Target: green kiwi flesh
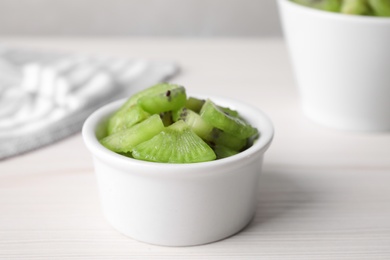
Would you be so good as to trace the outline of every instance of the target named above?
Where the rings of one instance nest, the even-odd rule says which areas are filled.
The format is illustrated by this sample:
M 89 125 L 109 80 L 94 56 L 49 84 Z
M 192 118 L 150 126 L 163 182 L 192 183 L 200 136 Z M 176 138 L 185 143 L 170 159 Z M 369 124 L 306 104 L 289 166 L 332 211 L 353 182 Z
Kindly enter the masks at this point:
M 200 112 L 200 116 L 207 122 L 217 128 L 240 139 L 245 139 L 250 137 L 255 134 L 256 134 L 257 130 L 247 123 L 241 118 L 232 116 L 225 112 L 217 106 L 210 100 L 208 99 L 202 107 Z
M 202 107 L 205 102 L 205 100 L 204 99 L 200 99 L 193 97 L 188 97 L 187 102 L 186 100 L 185 108 L 187 108 L 197 113 L 199 113 Z
M 179 110 L 174 114 L 174 121 L 182 120 L 189 125 L 194 132 L 200 137 L 204 140 L 210 142 L 223 145 L 235 150 L 240 151 L 247 144 L 247 140 L 238 138 L 219 129 L 215 128 L 210 124 L 205 121 L 200 115 L 195 112 L 187 108 L 183 108 Z
M 114 152 L 127 153 L 131 151 L 135 146 L 150 139 L 164 129 L 164 126 L 161 119 L 159 115 L 156 114 L 141 122 L 131 127 L 107 136 L 100 140 L 100 143 L 107 148 Z
M 123 130 L 132 126 L 144 120 L 150 116 L 150 114 L 142 109 L 141 107 L 137 105 L 132 105 L 134 106 L 128 107 L 129 108 L 119 110 L 110 117 L 108 121 L 107 130 L 107 134 L 110 135 L 119 131 Z
M 169 111 L 176 110 L 184 106 L 186 102 L 186 93 L 184 87 L 179 87 L 177 88 L 169 89 L 163 92 L 154 95 L 150 95 L 139 98 L 137 103 L 146 111 L 153 114 L 157 113 L 161 113 Z
M 172 89 L 180 87 L 179 85 L 166 83 L 159 83 L 157 84 L 152 86 L 134 94 L 121 106 L 119 110 L 125 110 L 130 107 L 136 104 L 140 98 L 147 96 L 151 96 L 162 93 L 166 92 L 168 90 L 172 90 Z
M 239 117 L 239 113 L 235 110 L 231 109 L 227 107 L 217 106 L 220 110 L 221 110 L 226 114 L 233 117 Z
M 187 101 L 186 102 L 185 107 L 199 114 L 202 107 L 206 101 L 206 100 L 193 97 L 188 97 Z M 238 112 L 234 110 L 227 107 L 220 106 L 216 106 L 226 113 L 234 117 L 238 117 L 239 116 Z
M 195 134 L 187 124 L 184 121 L 180 120 L 170 126 L 165 128 L 165 129 L 151 139 L 138 145 L 133 148 L 132 153 L 133 157 L 137 159 L 155 162 L 176 163 L 190 163 L 210 161 L 216 159 L 216 155 L 209 145 L 202 140 L 199 136 Z
M 206 122 L 195 112 L 185 107 L 175 112 L 174 117 L 174 121 L 182 120 L 189 125 L 194 132 L 200 137 L 205 140 L 208 140 L 210 136 L 213 129 L 213 126 Z
M 222 145 L 215 144 L 211 144 L 211 146 L 215 153 L 217 157 L 217 159 L 221 159 L 235 155 L 239 153 L 238 151 Z
M 207 140 L 214 143 L 218 145 L 223 145 L 221 146 L 227 147 L 236 151 L 240 151 L 246 147 L 248 143 L 248 138 L 244 139 L 237 138 L 236 136 L 232 135 L 221 130 L 216 128 L 213 128 L 209 138 Z
M 168 126 L 174 123 L 172 116 L 172 111 L 168 111 L 166 112 L 160 113 L 160 118 L 161 118 L 164 125 L 164 126 Z
M 225 158 L 236 154 L 250 147 L 259 137 L 260 133 L 243 119 L 236 110 L 218 105 L 209 100 L 205 100 L 192 97 L 187 98 L 185 88 L 181 86 L 167 83 L 160 83 L 133 95 L 112 115 L 103 121 L 97 129 L 96 135 L 101 144 L 112 151 L 127 157 L 154 162 L 177 163 L 191 163 L 208 161 Z

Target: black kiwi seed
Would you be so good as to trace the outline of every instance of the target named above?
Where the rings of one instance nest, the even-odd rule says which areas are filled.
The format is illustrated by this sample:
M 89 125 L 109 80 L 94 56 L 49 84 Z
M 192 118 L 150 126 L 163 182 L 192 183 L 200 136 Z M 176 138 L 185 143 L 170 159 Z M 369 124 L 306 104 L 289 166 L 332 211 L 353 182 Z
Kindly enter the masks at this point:
M 171 101 L 172 97 L 171 96 L 171 92 L 172 91 L 168 90 L 165 95 L 166 95 L 167 98 L 168 96 L 168 101 Z

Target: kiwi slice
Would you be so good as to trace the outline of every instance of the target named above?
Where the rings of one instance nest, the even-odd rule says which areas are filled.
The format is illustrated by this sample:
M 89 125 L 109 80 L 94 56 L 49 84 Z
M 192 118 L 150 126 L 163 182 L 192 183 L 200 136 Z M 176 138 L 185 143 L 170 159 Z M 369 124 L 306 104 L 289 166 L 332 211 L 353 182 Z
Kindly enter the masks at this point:
M 157 84 L 152 86 L 134 94 L 118 109 L 121 110 L 125 110 L 135 105 L 141 97 L 149 96 L 153 96 L 153 95 L 166 92 L 168 90 L 172 90 L 172 89 L 180 87 L 179 85 L 166 83 L 159 83 Z
M 220 159 L 228 157 L 235 155 L 239 153 L 238 151 L 222 145 L 212 143 L 210 145 L 214 151 L 217 157 L 217 159 Z
M 202 107 L 205 102 L 205 100 L 204 99 L 200 99 L 192 97 L 189 97 L 186 102 L 185 107 L 197 113 L 199 113 Z
M 244 139 L 237 138 L 236 136 L 232 135 L 221 130 L 217 128 L 213 128 L 209 138 L 207 140 L 212 142 L 218 145 L 223 145 L 221 146 L 227 147 L 236 151 L 240 151 L 244 148 L 245 148 L 248 142 L 248 138 Z
M 138 99 L 138 104 L 146 111 L 153 114 L 165 112 L 179 109 L 179 108 L 184 106 L 186 102 L 186 92 L 184 87 L 177 87 L 179 88 L 169 89 L 159 94 L 145 96 Z
M 244 139 L 248 138 L 257 133 L 257 130 L 247 123 L 241 118 L 232 116 L 227 113 L 225 113 L 222 109 L 215 105 L 212 101 L 208 99 L 202 107 L 200 112 L 200 116 L 207 122 L 217 128 L 240 139 Z
M 176 163 L 191 163 L 209 161 L 216 159 L 216 156 L 214 152 L 207 143 L 206 143 L 197 135 L 191 130 L 190 126 L 183 121 L 179 120 L 162 131 L 151 139 L 136 146 L 132 149 L 132 154 L 135 159 L 137 159 L 155 162 Z
M 292 0 L 292 1 L 302 5 L 326 11 L 337 12 L 339 12 L 343 1 L 339 0 Z M 352 0 L 355 1 L 361 1 L 359 0 Z
M 186 108 L 182 108 L 175 112 L 173 117 L 174 121 L 182 120 L 189 125 L 194 132 L 200 137 L 205 140 L 209 140 L 213 129 L 213 126 L 208 123 L 201 118 L 198 114 L 190 109 Z
M 141 107 L 137 105 L 132 105 L 134 106 L 128 107 L 129 108 L 119 110 L 110 117 L 108 122 L 107 129 L 107 134 L 110 135 L 130 127 L 144 120 L 150 116 L 150 114 L 143 110 Z
M 342 2 L 341 9 L 341 13 L 347 14 L 362 15 L 368 15 L 372 12 L 368 3 L 366 0 L 345 0 Z
M 131 152 L 121 152 L 117 153 L 127 157 L 132 158 L 133 158 Z
M 182 120 L 189 125 L 194 132 L 200 137 L 204 140 L 207 141 L 223 145 L 238 151 L 246 145 L 247 141 L 246 139 L 240 139 L 219 129 L 215 128 L 210 124 L 205 121 L 202 117 L 193 111 L 186 108 L 182 108 L 174 113 L 174 121 Z
M 370 6 L 373 11 L 374 15 L 378 16 L 389 17 L 390 17 L 390 1 L 382 0 L 368 0 L 368 2 Z
M 206 100 L 193 97 L 189 97 L 186 102 L 185 107 L 199 114 L 202 107 L 206 101 Z M 228 114 L 232 116 L 237 117 L 239 116 L 238 112 L 227 107 L 217 106 L 218 107 L 223 111 Z
M 160 113 L 160 118 L 161 118 L 164 125 L 164 126 L 168 126 L 172 124 L 173 124 L 174 120 L 173 122 L 172 111 L 168 111 L 166 112 Z
M 217 106 L 220 110 L 221 110 L 226 114 L 233 117 L 239 117 L 239 115 L 238 111 L 231 109 L 227 107 Z
M 105 147 L 124 156 L 154 162 L 185 163 L 200 162 L 223 158 L 236 154 L 252 145 L 257 139 L 259 135 L 258 131 L 247 123 L 236 110 L 220 106 L 211 101 L 192 97 L 187 98 L 184 87 L 166 83 L 161 83 L 137 93 L 128 99 L 124 105 L 102 124 L 102 130 L 97 131 L 98 138 Z
M 141 143 L 150 139 L 156 135 L 164 129 L 163 123 L 159 115 L 156 114 L 137 124 L 131 127 L 108 136 L 100 140 L 100 143 L 107 148 L 112 151 L 122 153 L 127 153 L 131 151 L 133 147 Z

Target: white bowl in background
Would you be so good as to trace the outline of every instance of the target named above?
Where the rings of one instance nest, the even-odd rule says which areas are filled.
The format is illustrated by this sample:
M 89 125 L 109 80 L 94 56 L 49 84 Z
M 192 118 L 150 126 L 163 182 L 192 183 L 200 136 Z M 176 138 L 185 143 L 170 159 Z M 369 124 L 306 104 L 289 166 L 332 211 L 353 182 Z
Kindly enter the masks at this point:
M 390 18 L 385 18 L 342 14 L 323 11 L 299 5 L 289 0 L 278 0 L 281 19 L 301 97 L 301 103 L 304 114 L 312 120 L 324 125 L 340 129 L 363 131 L 390 131 Z
M 259 178 L 264 154 L 273 139 L 273 127 L 271 122 L 264 113 L 252 106 L 231 99 L 216 97 L 210 98 L 218 104 L 238 110 L 243 117 L 260 131 L 261 135 L 257 142 L 250 148 L 234 156 L 216 161 L 187 164 L 179 164 L 157 163 L 137 160 L 120 155 L 110 151 L 101 145 L 96 136 L 100 125 L 126 100 L 120 100 L 107 105 L 99 109 L 90 116 L 84 124 L 82 133 L 85 144 L 93 156 L 94 166 L 98 182 L 98 186 L 104 214 L 109 223 L 120 232 L 137 240 L 157 245 L 174 246 L 187 246 L 203 244 L 219 240 L 235 234 L 246 226 L 250 221 L 255 213 Z

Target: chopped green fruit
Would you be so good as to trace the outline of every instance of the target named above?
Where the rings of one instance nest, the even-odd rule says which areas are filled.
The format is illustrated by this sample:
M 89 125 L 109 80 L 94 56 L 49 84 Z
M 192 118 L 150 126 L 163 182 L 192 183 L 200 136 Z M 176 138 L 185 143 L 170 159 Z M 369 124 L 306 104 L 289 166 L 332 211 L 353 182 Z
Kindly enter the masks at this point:
M 100 143 L 107 148 L 114 152 L 127 153 L 131 151 L 135 146 L 141 143 L 150 139 L 164 129 L 164 126 L 161 119 L 158 115 L 153 115 L 147 119 L 129 128 L 105 137 L 99 141 Z
M 161 113 L 174 110 L 177 110 L 184 106 L 186 102 L 186 93 L 184 87 L 179 87 L 177 88 L 169 89 L 163 92 L 158 94 L 145 96 L 138 99 L 138 104 L 146 111 L 153 114 L 156 113 Z
M 373 11 L 376 16 L 389 17 L 390 17 L 390 1 L 388 0 L 368 0 L 369 3 Z
M 342 2 L 342 0 L 292 0 L 292 1 L 302 5 L 310 7 L 321 10 L 333 12 L 339 12 L 341 8 Z
M 187 108 L 199 114 L 200 111 L 206 100 L 193 97 L 189 97 L 185 105 L 185 108 Z M 238 112 L 227 107 L 217 106 L 226 113 L 232 116 L 237 117 L 239 116 Z
M 362 15 L 366 15 L 370 14 L 371 10 L 366 0 L 344 0 L 342 4 L 341 13 L 348 14 Z
M 200 137 L 205 140 L 208 140 L 211 133 L 213 129 L 213 126 L 203 120 L 200 116 L 200 115 L 195 112 L 191 110 L 186 108 L 182 108 L 175 113 L 174 119 L 175 121 L 182 120 L 189 125 L 194 132 Z
M 333 12 L 339 12 L 344 14 L 359 15 L 365 15 L 386 17 L 390 17 L 390 0 L 291 0 L 292 2 L 309 7 L 321 10 Z
M 211 100 L 207 100 L 203 106 L 201 110 L 200 115 L 204 120 L 215 127 L 240 139 L 245 139 L 250 137 L 255 134 L 256 134 L 257 130 L 243 120 L 237 117 L 233 117 L 227 114 L 222 110 L 215 105 Z
M 143 110 L 140 106 L 136 105 L 132 105 L 134 106 L 128 107 L 129 108 L 119 110 L 110 117 L 108 123 L 107 130 L 107 134 L 110 135 L 128 128 L 144 120 L 150 116 L 150 114 Z
M 238 151 L 225 146 L 216 144 L 217 145 L 211 145 L 211 146 L 215 153 L 217 157 L 217 159 L 220 159 L 228 157 L 235 155 L 239 153 Z
M 226 147 L 230 148 L 234 150 L 239 151 L 245 147 L 247 145 L 248 139 L 242 139 L 238 138 L 219 129 L 215 128 L 214 128 L 210 136 L 207 140 L 212 142 L 218 145 L 222 145 Z
M 111 116 L 104 120 L 97 128 L 96 135 L 102 145 L 114 152 L 130 158 L 156 162 L 179 163 L 188 163 L 208 161 L 218 158 L 222 158 L 236 154 L 248 148 L 253 143 L 257 136 L 257 130 L 249 125 L 244 119 L 240 117 L 238 112 L 227 107 L 220 106 L 208 100 L 203 100 L 192 97 L 187 98 L 185 88 L 178 85 L 164 83 L 155 85 L 138 93 L 131 97 Z M 197 111 L 193 111 L 189 107 Z
M 191 110 L 186 108 L 183 108 L 175 113 L 175 121 L 182 120 L 189 125 L 194 132 L 200 137 L 204 140 L 229 147 L 238 151 L 246 145 L 247 141 L 246 139 L 240 139 L 219 129 L 215 128 L 210 124 L 205 121 L 200 115 Z
M 155 162 L 178 163 L 191 163 L 215 160 L 216 156 L 214 152 L 200 137 L 196 135 L 186 123 L 180 120 L 165 129 L 151 139 L 138 145 L 132 149 L 132 154 L 134 158 L 149 161 Z
M 172 116 L 172 111 L 168 111 L 166 112 L 160 113 L 160 118 L 161 118 L 164 125 L 164 126 L 168 126 L 172 124 L 174 122 Z
M 216 106 L 218 107 L 218 108 L 224 112 L 224 113 L 229 115 L 233 117 L 239 117 L 239 113 L 238 112 L 227 107 Z
M 119 152 L 119 154 L 120 154 L 127 157 L 132 158 L 134 157 L 132 156 L 131 152 Z
M 200 99 L 192 97 L 189 97 L 186 102 L 185 107 L 197 113 L 199 113 L 202 107 L 205 102 L 205 100 L 204 99 Z
M 141 97 L 150 96 L 166 92 L 168 90 L 172 90 L 172 89 L 180 87 L 181 86 L 173 84 L 165 83 L 160 83 L 155 85 L 138 92 L 132 96 L 123 104 L 119 110 L 125 110 L 130 107 L 136 104 Z

